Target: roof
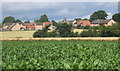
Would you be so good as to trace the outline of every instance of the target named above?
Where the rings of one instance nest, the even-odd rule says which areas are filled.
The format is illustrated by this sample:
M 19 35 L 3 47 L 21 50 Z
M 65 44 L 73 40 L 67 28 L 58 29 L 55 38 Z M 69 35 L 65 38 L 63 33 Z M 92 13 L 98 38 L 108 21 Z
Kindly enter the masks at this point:
M 90 21 L 86 20 L 81 21 L 83 20 L 80 21 L 76 24 L 90 24 Z
M 50 22 L 45 22 L 42 24 L 46 25 L 53 24 Z
M 10 26 L 14 23 L 4 23 L 5 26 Z
M 42 25 L 44 23 L 40 22 L 42 23 L 36 23 L 36 25 Z
M 37 23 L 23 23 L 24 26 L 28 26 L 35 25 Z
M 9 25 L 9 29 L 10 29 L 16 25 L 16 24 L 23 25 L 22 23 L 13 23 L 10 27 Z
M 102 19 L 100 19 L 92 21 L 92 24 L 103 24 L 108 23 L 111 19 L 106 20 Z

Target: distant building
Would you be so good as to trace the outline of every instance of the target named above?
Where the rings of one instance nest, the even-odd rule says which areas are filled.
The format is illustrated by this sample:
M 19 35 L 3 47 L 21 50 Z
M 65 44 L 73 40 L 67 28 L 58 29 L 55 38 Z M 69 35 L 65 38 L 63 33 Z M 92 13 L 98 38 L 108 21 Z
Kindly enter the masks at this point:
M 47 28 L 50 30 L 54 30 L 58 27 L 51 25 L 49 25 L 51 26 Z
M 35 24 L 37 23 L 23 23 L 23 25 L 24 25 L 26 29 L 31 30 L 35 30 Z
M 42 30 L 43 29 L 43 25 L 42 24 L 44 23 L 36 23 L 35 26 L 35 30 Z
M 106 20 L 102 19 L 100 19 L 92 21 L 91 26 L 91 27 L 96 26 L 104 25 L 105 26 L 111 26 L 116 23 L 114 20 L 110 19 Z
M 44 22 L 43 24 L 43 28 L 47 26 L 48 25 L 53 24 L 50 22 Z
M 24 29 L 26 27 L 21 23 L 13 23 L 9 28 L 9 30 L 16 31 Z
M 9 27 L 14 23 L 4 23 L 2 26 L 3 29 L 9 29 Z
M 15 31 L 23 29 L 21 28 L 25 28 L 25 26 L 21 23 L 4 23 L 2 27 L 4 30 L 10 30 Z
M 77 21 L 77 25 L 80 25 L 84 27 L 86 26 L 90 26 L 91 25 L 90 21 L 86 20 L 82 20 L 78 22 Z

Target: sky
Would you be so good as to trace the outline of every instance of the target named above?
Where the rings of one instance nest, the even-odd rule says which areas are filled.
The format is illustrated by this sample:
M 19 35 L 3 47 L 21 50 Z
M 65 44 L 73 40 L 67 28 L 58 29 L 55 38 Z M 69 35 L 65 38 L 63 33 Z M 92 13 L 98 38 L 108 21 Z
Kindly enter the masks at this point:
M 4 18 L 8 16 L 12 16 L 16 18 L 14 19 L 19 19 L 23 21 L 30 20 L 32 22 L 37 19 L 39 19 L 41 15 L 46 14 L 47 14 L 48 17 L 50 21 L 53 20 L 60 21 L 58 20 L 63 20 L 65 18 L 69 20 L 71 20 L 77 18 L 88 18 L 89 20 L 90 15 L 96 11 L 100 10 L 104 10 L 109 15 L 108 18 L 111 18 L 113 14 L 118 13 L 118 2 L 2 2 L 2 21 L 0 18 L 0 22 L 2 22 Z

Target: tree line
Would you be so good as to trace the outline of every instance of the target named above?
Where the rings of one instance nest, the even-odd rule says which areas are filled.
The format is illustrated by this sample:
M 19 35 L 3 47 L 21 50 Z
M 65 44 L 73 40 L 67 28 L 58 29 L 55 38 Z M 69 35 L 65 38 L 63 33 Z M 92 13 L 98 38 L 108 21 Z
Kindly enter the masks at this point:
M 58 22 L 52 21 L 53 25 L 57 27 L 58 28 L 54 31 L 50 32 L 48 32 L 48 29 L 49 25 L 47 26 L 42 30 L 40 30 L 34 33 L 33 36 L 33 37 L 37 38 L 35 37 L 119 37 L 120 35 L 120 31 L 119 33 L 120 27 L 120 20 L 119 16 L 120 18 L 120 13 L 116 13 L 118 14 L 114 14 L 112 17 L 112 19 L 116 21 L 117 23 L 115 25 L 111 26 L 103 26 L 105 25 L 93 27 L 88 26 L 82 27 L 79 25 L 76 27 L 79 29 L 87 29 L 87 31 L 83 31 L 79 34 L 78 32 L 73 32 L 72 26 L 71 24 L 63 23 L 58 23 L 60 24 L 56 23 Z M 98 19 L 107 19 L 107 15 L 108 16 L 106 12 L 102 10 L 100 10 L 98 11 L 93 13 L 90 17 L 90 21 L 92 21 Z M 78 19 L 74 19 L 77 20 L 81 20 L 81 18 L 76 18 Z M 86 20 L 85 18 L 84 20 Z

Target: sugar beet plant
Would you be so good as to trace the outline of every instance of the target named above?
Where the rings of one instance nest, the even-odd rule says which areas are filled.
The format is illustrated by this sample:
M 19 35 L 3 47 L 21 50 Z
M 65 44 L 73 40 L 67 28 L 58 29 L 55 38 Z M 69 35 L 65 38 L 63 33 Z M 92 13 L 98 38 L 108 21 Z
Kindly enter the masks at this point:
M 118 69 L 119 65 L 118 54 L 118 45 L 117 41 L 3 41 L 3 46 L 2 53 L 3 51 L 2 59 L 3 63 L 2 65 L 3 69 Z

